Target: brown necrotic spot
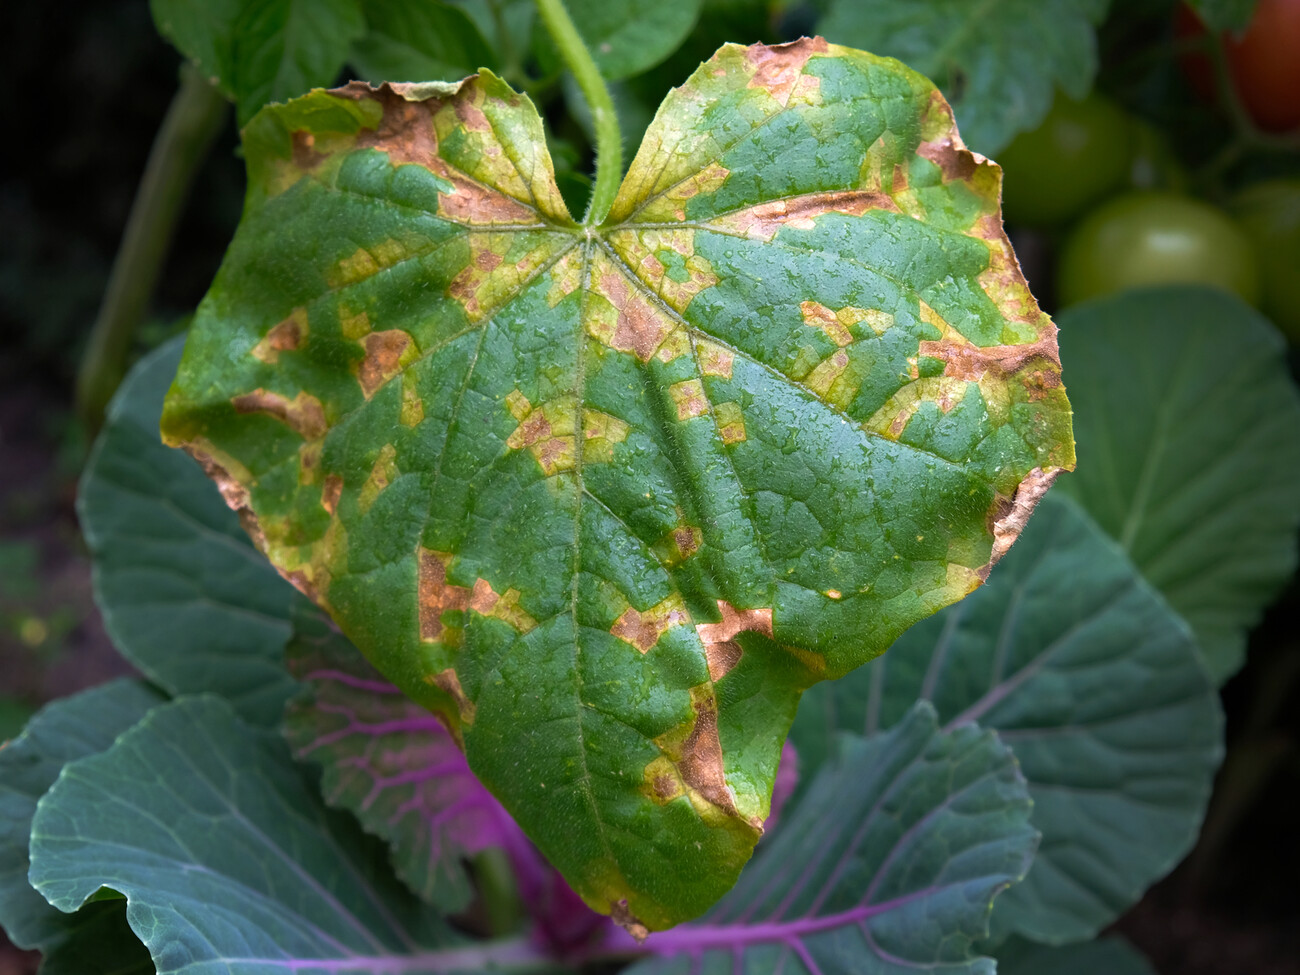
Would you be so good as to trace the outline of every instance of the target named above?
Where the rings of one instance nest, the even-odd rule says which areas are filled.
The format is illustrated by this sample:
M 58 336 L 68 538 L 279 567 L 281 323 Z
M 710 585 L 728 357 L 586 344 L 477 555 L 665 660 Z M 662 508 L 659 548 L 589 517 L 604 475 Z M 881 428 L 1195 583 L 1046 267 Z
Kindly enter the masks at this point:
M 599 292 L 610 302 L 617 314 L 612 335 L 597 337 L 616 350 L 634 354 L 643 362 L 648 361 L 670 333 L 676 329 L 676 324 L 661 310 L 653 305 L 622 273 L 612 270 L 599 276 Z
M 646 925 L 633 915 L 628 907 L 626 899 L 611 904 L 610 915 L 611 919 L 626 931 L 639 943 L 643 943 L 647 938 L 650 932 Z
M 262 361 L 272 365 L 278 362 L 279 353 L 297 350 L 306 339 L 308 328 L 307 309 L 299 307 L 293 310 L 289 317 L 273 326 L 252 350 L 252 355 Z
M 322 489 L 321 505 L 331 516 L 335 515 L 343 487 L 343 478 L 336 474 L 330 474 L 325 477 Z
M 536 620 L 519 605 L 520 591 L 511 587 L 502 594 L 498 594 L 487 580 L 478 578 L 469 596 L 468 608 L 481 615 L 501 620 L 520 633 L 527 633 L 537 625 Z
M 815 55 L 827 53 L 828 44 L 822 37 L 806 38 L 775 46 L 753 45 L 745 50 L 745 59 L 752 73 L 747 88 L 767 90 L 781 106 L 788 105 L 795 93 L 805 96 L 810 88 L 815 90 L 819 79 L 803 74 L 807 61 Z
M 430 675 L 426 680 L 446 693 L 453 699 L 462 722 L 467 725 L 473 724 L 476 708 L 473 702 L 469 700 L 462 688 L 457 675 L 454 669 L 448 668 L 436 674 Z
M 681 757 L 676 764 L 683 781 L 707 801 L 731 816 L 739 816 L 734 796 L 726 781 L 724 761 L 718 730 L 717 705 L 712 695 L 698 695 L 693 702 L 695 713 L 694 726 L 682 746 Z
M 1061 471 L 1056 469 L 1033 468 L 1018 487 L 1012 499 L 1001 498 L 994 504 L 992 531 L 994 539 L 989 562 L 975 572 L 981 579 L 987 579 L 990 570 L 1010 549 L 1025 527 L 1037 504 L 1047 492 Z
M 733 353 L 723 347 L 703 339 L 696 342 L 696 354 L 700 369 L 702 375 L 720 377 L 729 379 L 732 377 L 734 358 Z
M 387 330 L 366 334 L 361 342 L 366 353 L 356 368 L 357 378 L 365 397 L 368 401 L 379 388 L 401 370 L 403 357 L 411 345 L 410 336 L 403 330 Z
M 701 416 L 708 412 L 709 405 L 701 382 L 697 379 L 691 379 L 669 386 L 669 394 L 675 406 L 678 420 L 683 421 Z
M 304 130 L 297 130 L 292 133 L 291 140 L 293 164 L 302 170 L 310 170 L 316 168 L 327 157 L 316 150 L 316 136 L 311 132 Z
M 610 631 L 612 635 L 630 644 L 643 654 L 655 646 L 662 634 L 672 627 L 689 623 L 689 615 L 679 597 L 672 595 L 642 613 L 631 606 L 613 623 Z
M 416 164 L 428 169 L 452 186 L 451 192 L 439 193 L 439 215 L 454 221 L 467 224 L 519 223 L 532 224 L 537 222 L 537 212 L 519 201 L 487 187 L 450 168 L 438 155 L 438 138 L 433 116 L 451 100 L 459 118 L 466 103 L 463 87 L 442 98 L 432 98 L 422 101 L 409 101 L 401 94 L 402 86 L 385 85 L 376 90 L 363 85 L 358 90 L 360 97 L 369 97 L 381 103 L 383 112 L 378 126 L 358 139 L 358 147 L 375 149 L 387 153 L 393 165 Z M 473 112 L 482 117 L 482 111 L 471 106 Z
M 789 199 L 763 203 L 711 221 L 711 225 L 755 239 L 771 241 L 781 229 L 788 226 L 800 230 L 810 230 L 815 227 L 817 218 L 832 213 L 850 216 L 860 216 L 871 210 L 881 209 L 898 212 L 898 204 L 888 194 L 874 190 L 851 190 L 846 191 L 814 193 Z
M 997 376 L 1014 374 L 1036 359 L 1060 369 L 1059 354 L 1055 333 L 1055 326 L 1049 325 L 1050 333 L 1035 342 L 1018 345 L 981 347 L 972 344 L 954 332 L 939 341 L 922 341 L 918 347 L 918 357 L 937 359 L 945 363 L 944 376 L 967 381 L 978 381 L 991 372 Z M 1056 385 L 1060 384 L 1059 374 L 1054 371 Z
M 741 632 L 753 631 L 771 638 L 773 634 L 773 617 L 771 608 L 739 609 L 720 599 L 717 604 L 722 618 L 719 622 L 696 624 L 697 635 L 703 644 L 711 675 L 716 668 L 718 672 L 716 679 L 734 667 L 740 660 L 742 651 L 735 639 Z
M 418 608 L 421 640 L 427 642 L 437 642 L 444 633 L 443 613 L 449 610 L 463 610 L 468 607 L 470 593 L 467 588 L 450 584 L 447 580 L 447 568 L 452 558 L 451 553 L 442 553 L 421 548 L 418 552 Z
M 288 426 L 305 439 L 313 440 L 323 436 L 328 429 L 322 405 L 316 397 L 301 391 L 291 400 L 283 395 L 259 388 L 252 392 L 234 397 L 231 402 L 237 412 L 242 414 L 261 413 L 271 416 Z

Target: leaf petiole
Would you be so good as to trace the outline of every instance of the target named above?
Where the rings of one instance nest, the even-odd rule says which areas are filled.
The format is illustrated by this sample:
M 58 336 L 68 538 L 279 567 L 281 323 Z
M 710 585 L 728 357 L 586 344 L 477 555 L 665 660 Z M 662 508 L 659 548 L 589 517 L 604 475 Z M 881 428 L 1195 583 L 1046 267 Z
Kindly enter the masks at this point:
M 582 223 L 587 227 L 599 226 L 608 214 L 616 195 L 622 173 L 622 145 L 620 128 L 610 92 L 562 0 L 536 0 L 538 10 L 567 67 L 571 70 L 590 107 L 596 139 L 596 171 L 592 193 Z

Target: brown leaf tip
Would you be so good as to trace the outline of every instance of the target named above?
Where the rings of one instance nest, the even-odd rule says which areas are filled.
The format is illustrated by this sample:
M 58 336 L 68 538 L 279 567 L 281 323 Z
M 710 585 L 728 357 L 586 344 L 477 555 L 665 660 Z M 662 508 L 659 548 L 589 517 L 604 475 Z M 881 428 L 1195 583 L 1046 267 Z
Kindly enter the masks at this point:
M 1049 469 L 1033 468 L 1018 487 L 1012 500 L 1008 503 L 1003 501 L 993 526 L 994 540 L 989 562 L 977 572 L 981 579 L 986 580 L 990 570 L 1008 551 L 1024 529 L 1037 504 L 1047 492 L 1062 470 L 1055 468 Z
M 623 899 L 615 903 L 611 904 L 610 917 L 640 944 L 644 943 L 650 932 L 646 925 L 630 912 L 626 899 Z

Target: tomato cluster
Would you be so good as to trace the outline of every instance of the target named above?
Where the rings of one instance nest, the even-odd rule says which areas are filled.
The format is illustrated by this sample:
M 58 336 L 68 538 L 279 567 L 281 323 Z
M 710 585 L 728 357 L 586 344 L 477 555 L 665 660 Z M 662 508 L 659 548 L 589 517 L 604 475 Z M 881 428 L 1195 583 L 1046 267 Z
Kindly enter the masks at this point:
M 1061 306 L 1135 286 L 1185 282 L 1219 286 L 1257 305 L 1300 345 L 1300 151 L 1293 154 L 1292 176 L 1253 181 L 1231 192 L 1190 177 L 1161 132 L 1096 92 L 1079 102 L 1060 95 L 1042 126 L 1017 138 L 999 158 L 1005 173 L 1003 211 L 1009 226 L 1035 228 L 1057 238 L 1056 295 Z M 1265 133 L 1293 133 L 1300 150 L 1300 0 L 1260 0 L 1252 23 L 1244 33 L 1215 41 L 1186 8 L 1181 9 L 1176 29 L 1184 43 L 1198 31 L 1205 43 L 1221 43 L 1233 98 L 1249 117 L 1246 128 Z M 1188 80 L 1205 94 L 1215 91 L 1208 56 L 1194 52 L 1182 64 Z M 1216 202 L 1186 193 L 1190 183 Z

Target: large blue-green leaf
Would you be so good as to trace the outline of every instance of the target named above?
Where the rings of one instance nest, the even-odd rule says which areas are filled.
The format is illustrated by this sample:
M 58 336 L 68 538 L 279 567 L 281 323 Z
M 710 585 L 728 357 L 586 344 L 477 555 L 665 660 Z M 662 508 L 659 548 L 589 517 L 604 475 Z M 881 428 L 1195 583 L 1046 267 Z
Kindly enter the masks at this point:
M 1284 338 L 1267 320 L 1237 298 L 1212 288 L 1175 287 L 1131 292 L 1069 309 L 1061 318 L 1062 354 L 1069 362 L 1081 470 L 1062 485 L 1122 547 L 1144 575 L 1192 625 L 1213 676 L 1221 683 L 1242 665 L 1247 630 L 1295 571 L 1300 513 L 1300 395 L 1287 370 Z
M 1035 128 L 1048 113 L 1056 86 L 1078 99 L 1089 92 L 1097 67 L 1095 28 L 1107 14 L 1108 0 L 832 0 L 828 14 L 817 26 L 831 40 L 895 57 L 933 79 L 950 100 L 967 143 L 980 152 L 996 155 L 1018 132 Z
M 969 725 L 941 731 L 933 708 L 922 701 L 891 729 L 866 739 L 842 735 L 797 810 L 779 824 L 770 848 L 745 872 L 738 886 L 703 919 L 650 937 L 645 947 L 657 956 L 632 969 L 638 975 L 741 973 L 748 975 L 890 975 L 922 969 L 952 975 L 992 975 L 993 962 L 973 955 L 970 946 L 986 933 L 991 900 L 1027 870 L 1038 838 L 1027 822 L 1030 805 L 1023 780 L 1009 750 L 991 733 Z
M 105 972 L 153 972 L 147 955 L 127 926 L 121 903 L 108 902 L 91 904 L 71 916 L 53 909 L 28 883 L 30 831 L 38 800 L 52 786 L 66 763 L 107 750 L 116 738 L 166 699 L 140 682 L 121 680 L 56 702 L 39 711 L 19 737 L 0 748 L 0 922 L 11 941 L 23 948 L 36 948 L 47 954 L 47 970 L 77 971 L 77 975 Z M 85 958 L 75 970 L 69 963 L 89 940 L 98 946 L 99 955 Z M 53 967 L 49 964 L 54 955 L 62 959 Z
M 1014 931 L 1049 943 L 1089 938 L 1111 921 L 1187 852 L 1199 828 L 1221 751 L 1221 723 L 1217 699 L 1186 626 L 1113 544 L 1068 498 L 1049 497 L 988 585 L 961 603 L 910 630 L 882 657 L 842 680 L 817 687 L 806 696 L 792 734 L 804 765 L 815 766 L 831 733 L 840 728 L 869 733 L 899 721 L 917 698 L 932 700 L 949 728 L 974 720 L 995 730 L 1017 756 L 1035 802 L 1032 820 L 1044 839 L 1027 879 L 1001 898 L 994 913 L 996 932 Z
M 119 651 L 148 677 L 174 694 L 211 691 L 229 698 L 244 717 L 268 726 L 277 725 L 286 699 L 296 686 L 283 666 L 283 649 L 291 633 L 290 609 L 301 597 L 275 573 L 253 546 L 211 481 L 191 461 L 162 445 L 157 432 L 163 399 L 180 357 L 183 341 L 176 339 L 152 353 L 135 367 L 116 395 L 83 476 L 78 499 L 78 514 L 93 557 L 95 595 L 108 631 Z
M 388 874 L 383 850 L 349 819 L 326 810 L 278 736 L 243 723 L 222 699 L 204 695 L 156 708 L 105 752 L 71 763 L 40 803 L 33 823 L 31 882 L 57 909 L 75 911 L 104 886 L 125 895 L 130 926 L 149 949 L 160 975 L 297 975 L 478 972 L 486 968 L 538 967 L 542 959 L 525 943 L 474 945 L 463 940 L 427 911 Z

